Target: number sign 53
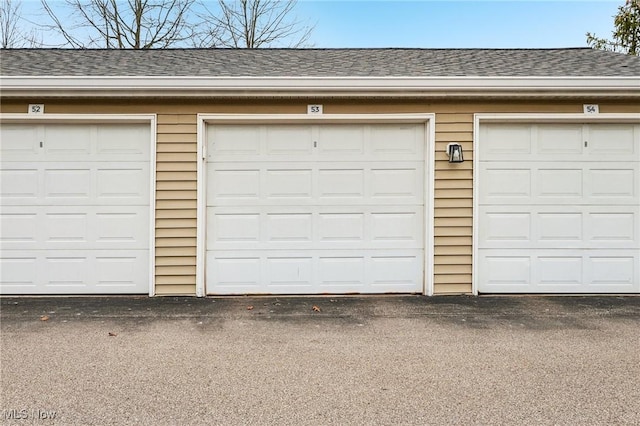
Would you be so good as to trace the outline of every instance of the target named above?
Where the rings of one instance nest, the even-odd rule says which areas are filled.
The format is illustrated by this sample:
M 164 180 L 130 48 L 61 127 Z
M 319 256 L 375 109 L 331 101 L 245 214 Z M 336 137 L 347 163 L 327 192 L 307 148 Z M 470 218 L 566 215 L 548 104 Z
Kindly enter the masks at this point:
M 316 104 L 314 105 L 308 105 L 308 106 L 307 110 L 308 114 L 323 114 L 323 105 Z

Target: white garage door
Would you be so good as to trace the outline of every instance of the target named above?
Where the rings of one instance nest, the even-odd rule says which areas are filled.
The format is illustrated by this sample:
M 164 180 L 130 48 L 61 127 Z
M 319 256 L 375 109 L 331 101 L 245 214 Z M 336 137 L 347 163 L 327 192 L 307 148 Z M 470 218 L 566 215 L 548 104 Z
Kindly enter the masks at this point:
M 149 184 L 150 126 L 142 124 L 1 124 L 1 182 L 0 289 L 3 294 L 70 294 L 149 293 Z
M 313 124 L 268 125 L 209 125 L 207 133 L 207 206 L 206 287 L 209 294 L 269 293 L 274 294 L 418 292 L 423 290 L 424 228 L 424 164 L 425 124 Z
M 478 257 L 478 291 L 494 293 L 640 293 L 640 125 L 628 124 L 481 124 L 479 144 Z

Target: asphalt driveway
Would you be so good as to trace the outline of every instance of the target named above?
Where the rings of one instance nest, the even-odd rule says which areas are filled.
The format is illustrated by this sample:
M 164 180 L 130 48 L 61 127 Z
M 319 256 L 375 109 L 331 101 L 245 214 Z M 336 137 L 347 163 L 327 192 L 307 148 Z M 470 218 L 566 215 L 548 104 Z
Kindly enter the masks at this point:
M 0 424 L 118 425 L 305 424 L 410 424 L 555 425 L 640 424 L 640 297 L 390 297 L 192 298 L 103 297 L 87 298 L 0 298 L 1 364 Z

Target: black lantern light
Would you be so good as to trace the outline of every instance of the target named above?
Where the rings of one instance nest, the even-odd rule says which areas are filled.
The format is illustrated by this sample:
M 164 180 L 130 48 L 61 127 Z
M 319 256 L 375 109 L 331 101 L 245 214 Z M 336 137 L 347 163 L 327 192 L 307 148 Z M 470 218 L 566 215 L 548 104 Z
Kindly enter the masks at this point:
M 447 146 L 446 151 L 449 158 L 449 163 L 460 163 L 464 162 L 462 146 L 458 143 L 449 143 Z

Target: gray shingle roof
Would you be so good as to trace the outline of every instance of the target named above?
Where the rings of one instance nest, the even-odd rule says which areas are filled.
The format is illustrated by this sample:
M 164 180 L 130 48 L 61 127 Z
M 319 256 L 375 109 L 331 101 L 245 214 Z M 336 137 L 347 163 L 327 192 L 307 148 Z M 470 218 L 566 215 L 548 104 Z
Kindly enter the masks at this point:
M 0 49 L 0 75 L 7 76 L 185 76 L 290 77 L 294 76 L 309 77 L 500 77 L 603 77 L 640 76 L 640 57 L 636 57 L 586 48 L 550 49 L 377 49 L 190 49 L 138 50 Z

